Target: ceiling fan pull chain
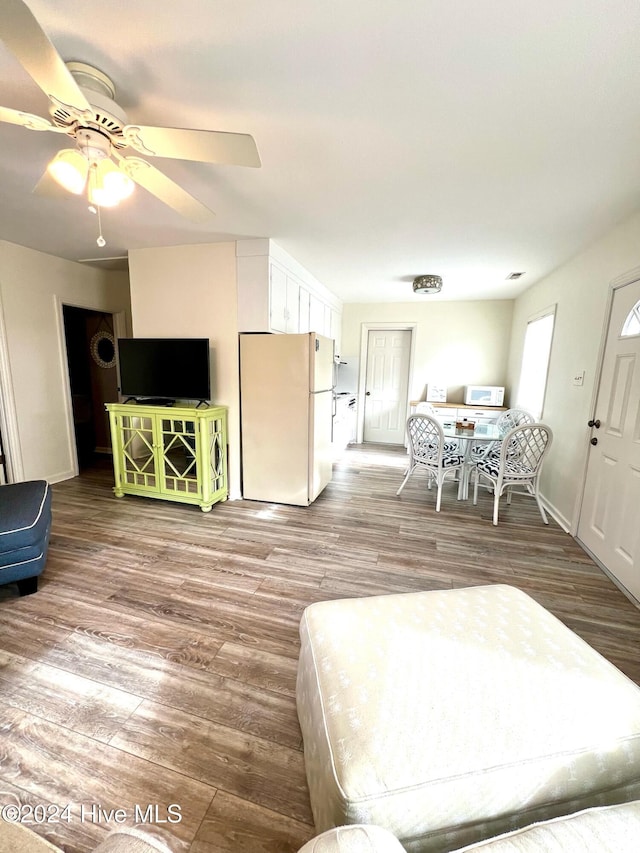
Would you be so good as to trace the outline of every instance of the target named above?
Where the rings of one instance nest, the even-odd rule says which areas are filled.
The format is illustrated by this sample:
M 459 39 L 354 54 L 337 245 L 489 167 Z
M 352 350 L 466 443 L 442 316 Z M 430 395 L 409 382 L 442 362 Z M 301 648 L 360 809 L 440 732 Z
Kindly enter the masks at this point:
M 91 213 L 97 214 L 98 220 L 98 236 L 96 242 L 98 247 L 102 248 L 107 245 L 102 233 L 101 214 L 101 205 L 90 203 L 88 208 Z M 90 164 L 87 182 L 87 194 L 91 203 L 91 188 L 95 189 L 97 181 L 96 178 L 96 173 L 97 165 L 95 161 Z
M 106 245 L 106 241 L 102 234 L 101 217 L 101 209 L 98 204 L 97 209 L 99 233 L 97 240 L 96 240 L 98 247 L 102 248 Z

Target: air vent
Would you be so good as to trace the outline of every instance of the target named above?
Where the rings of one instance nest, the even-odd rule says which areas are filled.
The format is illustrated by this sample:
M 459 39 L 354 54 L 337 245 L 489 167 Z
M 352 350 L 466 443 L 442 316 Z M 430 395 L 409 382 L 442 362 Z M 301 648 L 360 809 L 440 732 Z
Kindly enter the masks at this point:
M 507 276 L 505 280 L 517 280 L 522 277 L 526 273 L 524 272 L 513 272 Z

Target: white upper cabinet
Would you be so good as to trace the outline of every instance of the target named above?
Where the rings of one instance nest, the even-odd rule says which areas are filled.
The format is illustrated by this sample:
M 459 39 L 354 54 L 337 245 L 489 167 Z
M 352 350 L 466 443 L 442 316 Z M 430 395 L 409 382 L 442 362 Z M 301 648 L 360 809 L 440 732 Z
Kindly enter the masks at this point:
M 324 334 L 324 304 L 318 297 L 313 294 L 310 294 L 310 331 L 325 335 Z
M 273 241 L 265 239 L 236 241 L 236 252 L 238 304 L 238 331 L 243 332 L 274 332 L 291 333 L 315 331 L 321 334 L 335 339 L 340 330 L 342 304 L 334 295 Z
M 331 316 L 330 337 L 334 339 L 335 343 L 335 351 L 336 355 L 340 355 L 341 351 L 341 339 L 342 317 L 342 313 L 334 309 L 331 309 Z
M 299 292 L 299 332 L 304 333 L 311 331 L 310 322 L 310 292 L 303 287 L 300 287 Z
M 299 300 L 300 286 L 296 279 L 271 261 L 269 266 L 270 286 L 270 330 L 288 333 L 296 333 L 300 330 L 299 325 Z
M 269 309 L 270 319 L 270 328 L 276 331 L 287 332 L 287 277 L 285 272 L 270 263 L 269 273 L 270 279 Z

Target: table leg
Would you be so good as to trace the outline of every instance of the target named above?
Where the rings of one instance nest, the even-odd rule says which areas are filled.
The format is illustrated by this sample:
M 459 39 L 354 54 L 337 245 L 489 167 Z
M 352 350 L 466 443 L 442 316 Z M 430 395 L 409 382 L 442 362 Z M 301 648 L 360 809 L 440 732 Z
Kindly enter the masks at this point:
M 460 476 L 459 483 L 457 500 L 468 500 L 468 488 L 470 464 L 470 454 L 472 442 L 466 439 L 464 443 L 463 466 L 460 472 Z

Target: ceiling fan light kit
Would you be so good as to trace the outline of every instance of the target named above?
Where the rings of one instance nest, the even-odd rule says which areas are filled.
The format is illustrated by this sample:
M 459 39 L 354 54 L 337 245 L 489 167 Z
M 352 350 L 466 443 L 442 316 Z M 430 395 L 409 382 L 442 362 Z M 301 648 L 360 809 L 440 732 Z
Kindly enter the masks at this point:
M 80 194 L 86 189 L 88 199 L 91 204 L 109 207 L 115 206 L 133 193 L 134 181 L 118 168 L 109 157 L 111 144 L 108 138 L 94 130 L 83 128 L 77 135 L 78 149 L 64 149 L 57 154 L 47 167 L 49 174 L 66 190 L 75 194 Z
M 126 114 L 116 102 L 113 82 L 104 73 L 83 62 L 64 62 L 24 0 L 3 0 L 0 18 L 0 38 L 49 99 L 51 120 L 9 108 L 0 107 L 0 121 L 21 126 L 30 130 L 65 134 L 76 140 L 77 149 L 62 149 L 49 164 L 46 170 L 63 188 L 77 195 L 86 192 L 89 202 L 99 207 L 114 206 L 132 194 L 134 185 L 138 184 L 176 212 L 197 222 L 209 221 L 215 214 L 161 171 L 138 156 L 126 156 L 121 152 L 128 148 L 149 157 L 160 157 L 201 162 L 260 167 L 260 159 L 254 140 L 249 134 L 127 124 Z
M 437 275 L 429 274 L 416 277 L 413 282 L 413 292 L 419 294 L 433 294 L 441 291 L 443 283 L 442 277 Z
M 110 159 L 104 159 L 96 163 L 91 164 L 89 175 L 88 190 L 88 198 L 91 203 L 103 207 L 113 207 L 130 196 L 134 189 L 134 182 L 129 176 L 120 171 Z
M 76 149 L 63 149 L 57 153 L 47 166 L 48 173 L 66 190 L 77 195 L 83 193 L 89 169 L 89 161 Z

